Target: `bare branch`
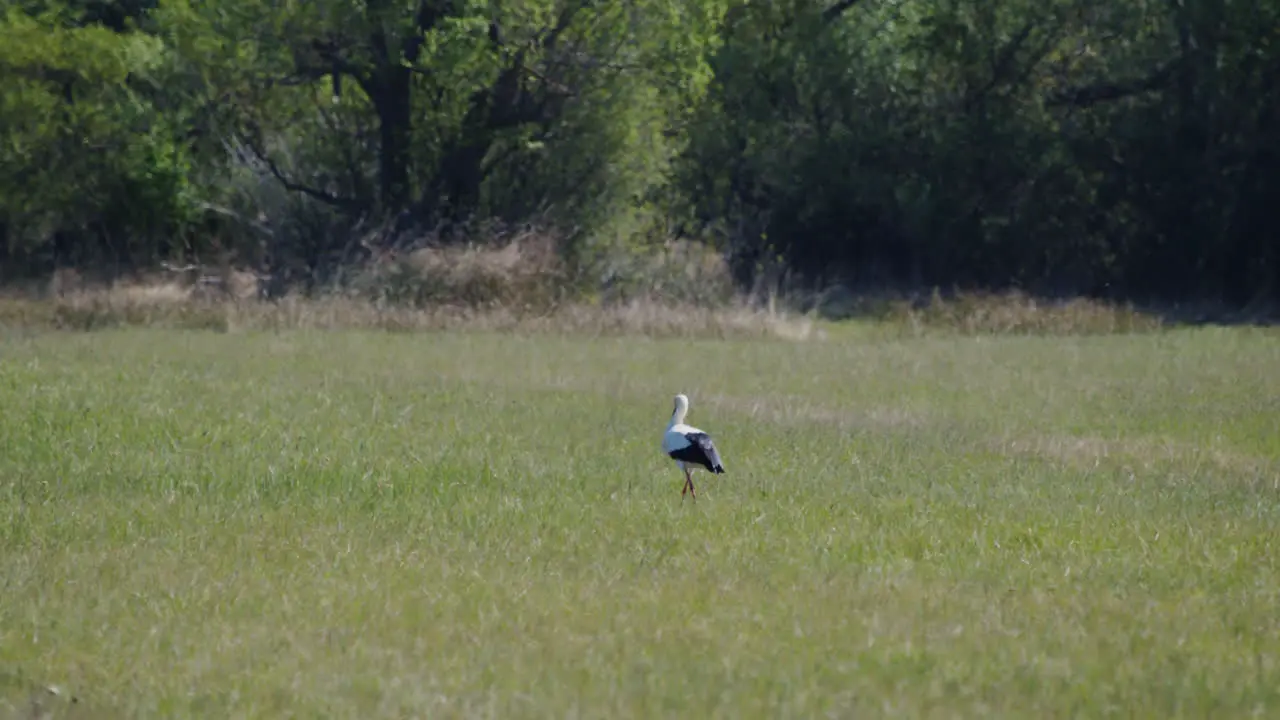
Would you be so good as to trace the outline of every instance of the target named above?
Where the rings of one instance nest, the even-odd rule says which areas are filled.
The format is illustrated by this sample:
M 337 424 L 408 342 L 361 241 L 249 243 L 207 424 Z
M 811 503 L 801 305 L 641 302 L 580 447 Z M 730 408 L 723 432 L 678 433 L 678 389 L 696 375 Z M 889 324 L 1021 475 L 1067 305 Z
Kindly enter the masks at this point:
M 448 0 L 441 2 L 437 0 L 419 0 L 414 14 L 414 31 L 404 42 L 402 49 L 405 62 L 411 65 L 417 62 L 424 44 L 426 33 L 435 27 L 443 18 L 452 13 L 457 12 L 453 2 Z
M 346 171 L 357 201 L 362 205 L 366 206 L 370 204 L 369 198 L 371 194 L 365 184 L 365 176 L 359 169 L 359 161 L 353 152 L 351 143 L 340 143 L 341 154 L 346 166 Z M 338 135 L 344 131 L 341 121 L 336 117 L 331 108 L 317 98 L 314 102 L 315 109 L 323 124 L 328 131 L 334 135 Z M 367 136 L 367 131 L 360 122 L 359 118 L 355 118 L 357 127 L 353 134 L 357 137 Z
M 836 20 L 847 11 L 859 3 L 861 0 L 840 0 L 839 2 L 823 11 L 822 17 L 823 23 L 830 23 Z
M 540 81 L 549 89 L 555 93 L 567 97 L 572 97 L 577 94 L 573 89 L 553 79 L 549 78 L 543 74 L 532 68 L 526 66 L 520 68 L 524 73 Z
M 327 204 L 352 212 L 359 212 L 362 208 L 362 204 L 356 200 L 337 196 L 323 190 L 298 183 L 289 179 L 255 142 L 245 139 L 244 145 L 261 165 L 287 190 L 291 192 L 299 192 Z
M 315 54 L 311 63 L 296 55 L 294 60 L 295 70 L 294 78 L 301 79 L 302 82 L 319 80 L 325 76 L 346 75 L 354 79 L 366 94 L 370 94 L 371 77 L 367 69 L 349 59 L 342 53 L 342 48 L 335 40 L 312 40 L 309 47 Z
M 312 72 L 318 72 L 326 74 L 336 73 L 343 73 L 358 78 L 365 74 L 363 69 L 348 59 L 341 53 L 341 49 L 336 42 L 316 40 L 312 42 L 312 48 L 327 67 L 308 69 Z
M 76 82 L 80 79 L 78 75 L 71 71 L 34 65 L 14 65 L 6 64 L 3 68 L 4 72 L 11 75 L 39 82 L 51 83 L 63 87 Z
M 482 166 L 480 171 L 483 178 L 489 177 L 494 170 L 523 149 L 519 143 L 512 143 L 507 147 L 496 155 L 488 159 Z
M 237 221 L 262 233 L 268 237 L 274 236 L 274 231 L 263 223 L 252 219 L 247 218 L 231 209 L 210 203 L 206 202 L 202 202 L 197 205 L 200 209 L 230 218 Z M 173 270 L 177 270 L 174 268 L 167 268 Z
M 1107 82 L 1069 89 L 1056 93 L 1048 99 L 1048 104 L 1052 106 L 1069 105 L 1075 107 L 1090 107 L 1097 104 L 1163 89 L 1183 60 L 1180 56 L 1163 64 L 1146 77 L 1126 82 L 1114 83 Z
M 988 81 L 980 88 L 966 99 L 964 104 L 967 108 L 980 101 L 989 93 L 1005 81 L 1011 69 L 1018 52 L 1037 26 L 1034 21 L 1028 21 L 1019 31 L 1001 50 L 992 67 L 992 74 Z
M 591 0 L 578 0 L 565 8 L 557 19 L 557 23 L 543 36 L 539 33 L 541 46 L 546 50 L 550 51 L 554 50 L 559 38 L 569 27 L 579 11 L 591 5 Z

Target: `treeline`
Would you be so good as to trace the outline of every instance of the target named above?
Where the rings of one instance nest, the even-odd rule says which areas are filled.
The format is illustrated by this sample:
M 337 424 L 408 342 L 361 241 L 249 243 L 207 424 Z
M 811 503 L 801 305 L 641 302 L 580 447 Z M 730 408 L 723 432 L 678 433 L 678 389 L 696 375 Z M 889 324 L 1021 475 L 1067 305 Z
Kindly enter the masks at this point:
M 229 258 L 287 280 L 332 278 L 339 268 L 408 237 L 469 238 L 488 224 L 535 224 L 556 233 L 574 267 L 597 268 L 610 254 L 643 252 L 674 236 L 715 244 L 744 285 L 783 268 L 807 284 L 1005 288 L 1151 299 L 1214 299 L 1240 305 L 1280 294 L 1280 0 L 308 0 L 8 0 L 0 20 L 0 260 L 7 275 L 46 272 L 59 264 L 134 268 L 164 261 Z

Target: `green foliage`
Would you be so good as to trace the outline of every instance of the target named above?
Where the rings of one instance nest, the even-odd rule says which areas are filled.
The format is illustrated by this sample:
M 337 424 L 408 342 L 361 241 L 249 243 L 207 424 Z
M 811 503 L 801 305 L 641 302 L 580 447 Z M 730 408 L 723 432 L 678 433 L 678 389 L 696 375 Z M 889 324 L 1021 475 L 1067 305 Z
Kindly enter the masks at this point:
M 11 7 L 0 21 L 0 71 L 7 79 L 0 91 L 0 126 L 6 129 L 0 149 L 0 221 L 8 230 L 8 252 L 20 253 L 34 249 L 56 232 L 80 236 L 86 245 L 100 244 L 118 260 L 135 252 L 153 255 L 156 243 L 167 242 L 167 235 L 180 230 L 192 216 L 188 158 L 179 138 L 180 129 L 148 97 L 169 58 L 163 42 L 138 32 L 119 33 L 97 26 L 77 27 L 66 11 L 48 10 L 34 17 Z
M 254 0 L 212 3 L 172 0 L 153 15 L 153 26 L 175 47 L 190 81 L 187 98 L 219 119 L 217 131 L 237 145 L 237 158 L 288 189 L 367 221 L 407 212 L 425 227 L 489 217 L 517 222 L 542 217 L 585 238 L 616 232 L 618 218 L 631 215 L 669 181 L 669 160 L 684 147 L 678 128 L 711 79 L 705 60 L 716 42 L 720 3 L 635 1 L 596 8 L 580 0 L 529 1 L 492 8 L 483 3 L 364 4 L 339 1 L 277 6 Z M 219 199 L 243 216 L 259 214 L 252 195 Z M 349 244 L 344 237 L 320 253 Z
M 1123 292 L 1172 297 L 1223 292 L 1240 301 L 1278 289 L 1273 205 L 1257 192 L 1280 182 L 1270 157 L 1276 145 L 1257 120 L 1280 110 L 1280 91 L 1260 80 L 1279 66 L 1272 37 L 1278 3 L 1197 3 L 1137 3 L 922 0 L 909 2 L 742 4 L 725 27 L 725 48 L 716 56 L 717 79 L 685 161 L 683 186 L 701 221 L 724 226 L 739 273 L 749 275 L 774 253 L 811 280 L 1026 287 L 1053 292 Z
M 1 92 L 0 230 L 7 248 L 42 253 L 55 246 L 146 263 L 177 252 L 222 253 L 283 273 L 324 280 L 357 255 L 351 248 L 411 242 L 414 236 L 457 237 L 484 222 L 545 225 L 559 234 L 576 279 L 604 274 L 613 260 L 650 252 L 673 236 L 707 242 L 725 253 L 741 286 L 774 284 L 780 274 L 805 284 L 1020 287 L 1036 292 L 1218 298 L 1239 304 L 1280 293 L 1280 243 L 1275 242 L 1280 145 L 1271 129 L 1280 115 L 1280 2 L 1032 0 L 635 0 L 604 4 L 583 0 L 469 0 L 269 2 L 262 0 L 28 0 L 5 10 L 0 66 L 13 79 Z

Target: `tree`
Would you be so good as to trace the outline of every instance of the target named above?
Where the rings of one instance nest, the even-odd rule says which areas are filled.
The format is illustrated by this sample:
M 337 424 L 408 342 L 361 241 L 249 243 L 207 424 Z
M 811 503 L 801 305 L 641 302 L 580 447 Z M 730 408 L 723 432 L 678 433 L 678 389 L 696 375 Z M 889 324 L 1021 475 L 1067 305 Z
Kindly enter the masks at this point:
M 7 79 L 0 89 L 0 126 L 6 129 L 0 147 L 0 222 L 7 230 L 6 250 L 10 255 L 54 254 L 64 261 L 83 254 L 127 262 L 137 253 L 151 254 L 180 234 L 193 211 L 186 181 L 187 156 L 172 124 L 149 103 L 142 88 L 160 74 L 168 58 L 162 42 L 135 32 L 118 33 L 100 26 L 78 26 L 67 8 L 51 8 L 33 16 L 12 7 L 0 20 L 0 71 Z
M 426 222 L 463 219 L 481 210 L 486 180 L 506 165 L 547 173 L 546 164 L 586 172 L 594 164 L 612 162 L 613 155 L 596 156 L 590 164 L 570 159 L 578 146 L 604 149 L 599 140 L 641 120 L 641 131 L 658 137 L 677 114 L 669 106 L 697 93 L 703 49 L 715 32 L 715 2 L 668 3 L 644 0 L 626 3 L 599 3 L 592 0 L 541 0 L 489 4 L 451 0 L 349 2 L 342 0 L 279 7 L 256 0 L 197 4 L 179 0 L 165 4 L 161 22 L 197 75 L 209 79 L 202 92 L 210 103 L 235 105 L 238 136 L 284 186 L 355 214 L 387 216 L 408 210 Z M 643 96 L 648 91 L 657 110 L 643 119 L 599 112 L 598 103 Z M 567 185 L 547 189 L 546 198 L 563 199 L 586 184 L 586 177 L 561 178 Z M 539 204 L 528 197 L 510 200 L 526 210 Z M 214 38 L 238 38 L 235 53 Z M 287 172 L 280 158 L 288 156 L 298 171 Z M 501 191 L 488 195 L 492 201 L 510 194 Z M 489 211 L 505 215 L 506 207 L 489 207 Z M 621 152 L 617 142 L 607 152 Z

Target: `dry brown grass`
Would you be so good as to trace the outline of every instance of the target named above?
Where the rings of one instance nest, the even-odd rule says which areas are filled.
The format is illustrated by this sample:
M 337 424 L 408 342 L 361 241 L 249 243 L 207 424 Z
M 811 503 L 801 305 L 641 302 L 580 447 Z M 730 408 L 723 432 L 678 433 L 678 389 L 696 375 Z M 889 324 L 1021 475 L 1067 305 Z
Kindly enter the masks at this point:
M 573 288 L 552 236 L 523 231 L 487 244 L 429 245 L 412 250 L 379 252 L 370 262 L 354 270 L 340 286 L 304 295 L 296 292 L 271 301 L 261 299 L 259 276 L 231 267 L 174 269 L 107 283 L 68 270 L 56 273 L 45 287 L 11 290 L 0 302 L 0 327 L 87 330 L 123 326 L 150 326 L 229 331 L 250 330 L 366 328 L 394 331 L 467 330 L 702 337 L 773 337 L 800 341 L 823 336 L 812 318 L 771 307 L 757 308 L 745 301 L 698 302 L 696 294 L 680 291 L 679 285 L 728 284 L 728 269 L 721 264 L 708 266 L 705 252 L 676 254 L 661 263 L 645 265 L 634 283 L 652 292 L 594 296 Z
M 813 318 L 819 315 L 872 318 L 907 336 L 938 333 L 1077 335 L 1156 331 L 1167 324 L 1161 317 L 1124 306 L 1083 299 L 1045 301 L 1022 293 L 933 295 L 927 300 L 868 298 L 828 292 L 811 314 L 784 309 L 799 306 L 773 297 L 758 303 L 734 294 L 729 269 L 720 255 L 701 245 L 670 243 L 660 250 L 624 252 L 599 259 L 589 278 L 573 277 L 561 258 L 555 236 L 526 230 L 471 244 L 426 243 L 416 249 L 381 251 L 328 291 L 289 295 L 269 302 L 260 299 L 262 277 L 229 267 L 173 269 L 110 283 L 59 270 L 44 287 L 11 290 L 0 302 L 0 326 L 89 330 L 126 324 L 222 330 L 308 328 L 320 329 L 369 328 L 402 331 L 463 329 L 698 337 L 776 337 L 799 341 L 825 335 Z
M 22 329 L 92 330 L 125 326 L 146 326 L 223 331 L 306 329 L 375 329 L 393 331 L 472 330 L 590 334 L 629 334 L 684 337 L 773 337 L 797 341 L 823 337 L 812 318 L 738 304 L 717 308 L 671 305 L 641 299 L 622 304 L 596 305 L 572 302 L 535 306 L 497 303 L 421 305 L 380 301 L 353 294 L 290 295 L 275 301 L 229 295 L 211 296 L 194 286 L 167 282 L 151 285 L 132 283 L 73 291 L 42 297 L 9 297 L 0 299 L 0 326 Z
M 419 308 L 442 306 L 460 306 L 474 308 L 518 307 L 545 310 L 557 304 L 567 283 L 567 273 L 557 251 L 555 238 L 544 234 L 526 232 L 485 244 L 445 245 L 431 244 L 411 250 L 383 252 L 353 274 L 345 289 L 348 293 L 380 304 L 403 305 Z
M 1158 315 L 1144 312 L 1128 304 L 1115 304 L 1084 298 L 1045 300 L 1017 291 L 1006 293 L 960 293 L 945 297 L 936 291 L 927 300 L 881 299 L 856 303 L 848 312 L 898 323 L 909 332 L 920 334 L 939 331 L 954 332 L 967 335 L 1011 334 L 1032 335 L 1071 335 L 1149 332 L 1166 327 L 1168 323 Z

